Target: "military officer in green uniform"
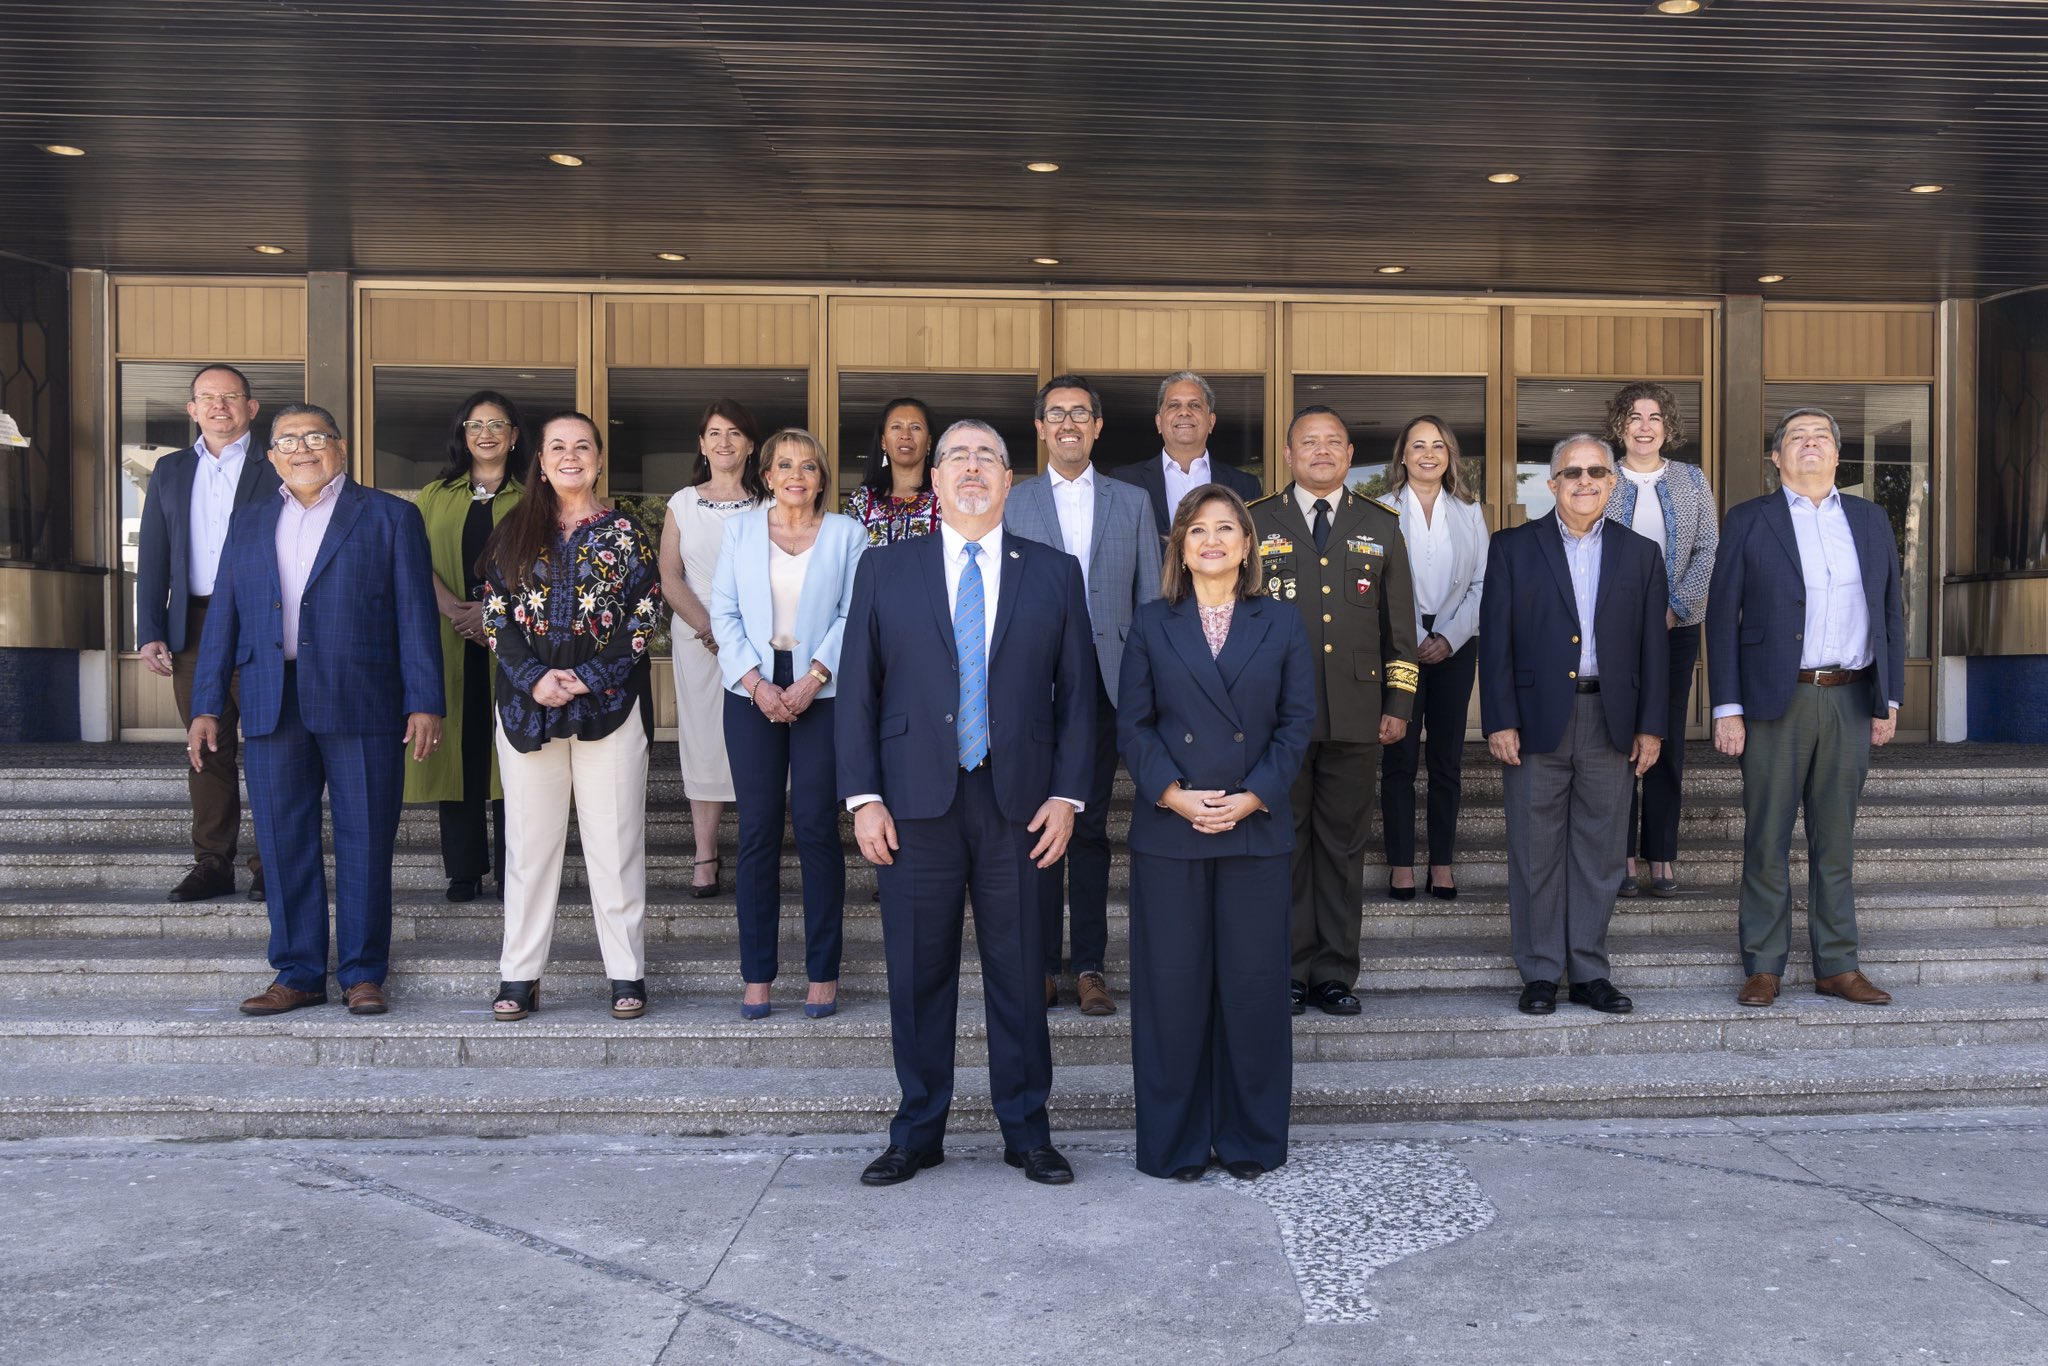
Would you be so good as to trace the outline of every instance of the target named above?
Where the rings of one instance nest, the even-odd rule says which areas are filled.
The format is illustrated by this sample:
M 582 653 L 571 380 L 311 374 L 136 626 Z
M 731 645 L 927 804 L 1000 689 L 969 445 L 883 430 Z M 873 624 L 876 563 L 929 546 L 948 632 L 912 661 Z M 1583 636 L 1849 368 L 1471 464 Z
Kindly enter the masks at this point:
M 1361 1009 L 1353 990 L 1359 973 L 1364 857 L 1382 746 L 1402 739 L 1412 714 L 1418 680 L 1410 572 L 1397 513 L 1344 487 L 1353 451 L 1342 419 L 1327 406 L 1300 409 L 1289 426 L 1286 454 L 1293 480 L 1284 490 L 1251 504 L 1259 540 L 1260 567 L 1268 593 L 1299 608 L 1321 668 L 1317 675 L 1318 715 L 1314 737 L 1291 795 L 1294 821 L 1291 994 L 1296 1015 L 1312 1003 L 1332 1015 L 1356 1015 Z

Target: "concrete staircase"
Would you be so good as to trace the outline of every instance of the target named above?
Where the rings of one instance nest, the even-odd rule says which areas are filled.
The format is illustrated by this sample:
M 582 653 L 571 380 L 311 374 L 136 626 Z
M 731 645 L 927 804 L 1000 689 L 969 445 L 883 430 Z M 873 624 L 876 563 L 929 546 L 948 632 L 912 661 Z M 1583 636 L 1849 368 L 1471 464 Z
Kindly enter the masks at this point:
M 239 1016 L 234 1003 L 266 982 L 264 909 L 239 898 L 185 906 L 162 899 L 188 862 L 182 750 L 169 744 L 0 749 L 0 1135 L 339 1135 L 881 1131 L 895 1102 L 879 921 L 866 865 L 851 859 L 840 1014 L 822 1022 L 801 1017 L 801 934 L 794 853 L 786 849 L 783 1008 L 765 1022 L 740 1022 L 732 898 L 691 900 L 688 828 L 671 746 L 656 746 L 650 803 L 650 1014 L 638 1022 L 610 1020 L 575 844 L 541 1012 L 515 1025 L 491 1020 L 500 903 L 447 904 L 431 811 L 408 810 L 395 866 L 399 887 L 389 1016 L 359 1020 L 332 1005 L 265 1021 Z M 2048 774 L 2037 751 L 1976 746 L 1905 746 L 1879 754 L 1859 824 L 1864 966 L 1898 1001 L 1880 1010 L 1813 997 L 1801 961 L 1772 1011 L 1736 1007 L 1735 891 L 1740 855 L 1739 774 L 1699 745 L 1691 757 L 1678 899 L 1620 902 L 1611 937 L 1615 980 L 1637 1000 L 1634 1016 L 1615 1019 L 1567 1005 L 1546 1021 L 1516 1014 L 1506 928 L 1504 845 L 1497 770 L 1476 746 L 1469 755 L 1457 902 L 1385 900 L 1383 868 L 1368 866 L 1363 1017 L 1295 1021 L 1297 1121 L 1807 1112 L 2048 1101 Z M 1067 1006 L 1052 1013 L 1057 1126 L 1120 1127 L 1131 1123 L 1128 1014 L 1089 1020 Z M 987 1128 L 984 1023 L 970 928 L 962 994 L 959 1128 Z M 1110 976 L 1120 999 L 1126 989 L 1124 871 L 1114 871 Z

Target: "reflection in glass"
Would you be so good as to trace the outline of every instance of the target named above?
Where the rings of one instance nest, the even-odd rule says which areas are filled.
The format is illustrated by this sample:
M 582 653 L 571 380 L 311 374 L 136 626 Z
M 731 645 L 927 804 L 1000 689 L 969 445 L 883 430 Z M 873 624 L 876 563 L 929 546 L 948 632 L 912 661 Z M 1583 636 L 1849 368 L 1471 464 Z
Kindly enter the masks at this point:
M 1343 419 L 1354 448 L 1353 463 L 1345 483 L 1363 496 L 1377 498 L 1387 494 L 1387 471 L 1395 442 L 1410 420 L 1424 414 L 1435 414 L 1452 428 L 1461 453 L 1460 470 L 1466 488 L 1481 497 L 1485 488 L 1484 473 L 1487 461 L 1486 380 L 1482 377 L 1424 377 L 1298 375 L 1294 382 L 1296 410 L 1313 405 L 1332 407 Z
M 137 563 L 142 505 L 150 474 L 159 460 L 193 443 L 199 433 L 185 411 L 191 392 L 191 383 L 204 362 L 123 362 L 118 370 L 118 435 L 120 451 L 120 648 L 125 651 L 137 649 L 133 576 Z M 236 363 L 249 379 L 254 399 L 261 405 L 252 428 L 251 458 L 264 459 L 270 415 L 286 404 L 304 401 L 304 367 L 297 363 Z
M 1516 439 L 1515 496 L 1530 520 L 1549 512 L 1555 503 L 1547 485 L 1550 451 L 1555 442 L 1574 433 L 1589 432 L 1613 444 L 1606 430 L 1607 404 L 1617 390 L 1633 380 L 1580 379 L 1567 381 L 1521 380 L 1516 385 Z M 1702 423 L 1700 383 L 1693 381 L 1662 380 L 1678 401 L 1687 439 L 1683 446 L 1665 449 L 1665 457 L 1699 465 L 1704 461 L 1699 435 Z
M 1996 574 L 2048 570 L 2048 292 L 2032 291 L 1987 301 L 1980 306 L 1978 328 L 1978 414 L 1975 572 Z
M 1102 397 L 1104 428 L 1092 455 L 1094 464 L 1107 469 L 1160 458 L 1164 447 L 1155 423 L 1159 384 L 1164 374 L 1130 375 L 1086 375 Z M 1209 439 L 1210 457 L 1265 478 L 1267 439 L 1266 383 L 1263 375 L 1204 374 L 1216 395 L 1217 424 Z
M 836 436 L 837 486 L 843 503 L 845 495 L 863 481 L 883 405 L 895 397 L 913 396 L 923 400 L 933 413 L 933 443 L 956 420 L 972 418 L 987 422 L 1005 439 L 1015 479 L 1025 478 L 1038 470 L 1037 440 L 1031 414 L 1039 382 L 1035 374 L 840 373 L 838 425 Z
M 515 402 L 528 422 L 536 423 L 552 413 L 576 407 L 576 372 L 568 369 L 523 370 L 503 367 L 419 367 L 375 366 L 373 372 L 371 481 L 377 487 L 401 494 L 412 494 L 437 477 L 446 463 L 448 427 L 456 405 L 473 392 L 484 389 L 500 391 Z
M 613 495 L 632 494 L 658 495 L 663 501 L 691 482 L 698 456 L 697 429 L 705 408 L 717 398 L 730 398 L 744 405 L 757 421 L 762 439 L 783 427 L 807 427 L 809 420 L 808 371 L 780 370 L 614 368 L 608 374 L 608 484 Z
M 1924 384 L 1766 384 L 1765 421 L 1773 429 L 1782 414 L 1797 407 L 1817 407 L 1829 413 L 1841 428 L 1842 447 L 1835 485 L 1843 492 L 1870 499 L 1884 509 L 1893 526 L 1901 561 L 1909 657 L 1928 658 L 1931 549 L 1931 389 Z M 1776 467 L 1765 461 L 1766 487 L 1777 489 Z

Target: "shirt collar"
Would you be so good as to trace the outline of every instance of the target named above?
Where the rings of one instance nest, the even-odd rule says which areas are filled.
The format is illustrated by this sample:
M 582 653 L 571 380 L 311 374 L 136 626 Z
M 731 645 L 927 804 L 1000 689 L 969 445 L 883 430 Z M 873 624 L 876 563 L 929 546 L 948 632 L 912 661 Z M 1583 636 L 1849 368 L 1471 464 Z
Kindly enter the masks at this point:
M 1789 507 L 1797 507 L 1803 503 L 1817 510 L 1831 506 L 1839 507 L 1841 496 L 1839 488 L 1832 486 L 1826 495 L 1816 501 L 1796 493 L 1788 487 L 1781 486 Z
M 315 506 L 335 500 L 338 496 L 341 486 L 346 482 L 347 474 L 345 469 L 324 485 L 311 506 Z M 289 504 L 297 504 L 297 500 L 290 486 L 281 483 L 279 489 L 280 496 Z M 311 507 L 305 509 L 310 511 Z
M 1094 468 L 1091 461 L 1078 476 L 1072 479 L 1067 479 L 1055 468 L 1048 465 L 1047 473 L 1052 485 L 1056 489 L 1062 486 L 1070 486 L 1092 491 L 1094 484 Z
M 253 431 L 245 431 L 243 435 L 227 445 L 216 456 L 212 456 L 203 435 L 195 443 L 195 448 L 201 456 L 216 459 L 222 467 L 245 458 L 250 448 Z
M 1205 449 L 1202 454 L 1193 461 L 1188 468 L 1188 472 L 1192 474 L 1196 467 L 1206 467 L 1210 459 L 1210 453 Z M 1163 447 L 1161 453 L 1162 468 L 1170 468 L 1175 471 L 1179 470 L 1179 464 Z
M 953 525 L 942 521 L 940 525 L 940 532 L 946 556 L 951 561 L 957 561 L 961 559 L 967 540 Z M 999 556 L 1002 548 L 1002 526 L 998 524 L 976 542 L 983 548 L 981 558 L 984 562 Z
M 1575 544 L 1586 545 L 1600 540 L 1607 519 L 1604 515 L 1596 519 L 1590 529 L 1582 535 L 1574 535 L 1560 516 L 1554 518 L 1567 545 Z

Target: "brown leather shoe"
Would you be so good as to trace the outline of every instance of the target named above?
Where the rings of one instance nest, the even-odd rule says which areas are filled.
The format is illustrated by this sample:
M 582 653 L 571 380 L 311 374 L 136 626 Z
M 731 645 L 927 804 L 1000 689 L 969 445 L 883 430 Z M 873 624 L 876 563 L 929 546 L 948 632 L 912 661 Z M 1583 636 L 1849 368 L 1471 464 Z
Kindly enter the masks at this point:
M 325 1004 L 328 998 L 324 990 L 311 992 L 292 989 L 279 982 L 274 982 L 261 993 L 242 1002 L 240 1009 L 242 1013 L 254 1016 L 265 1016 L 285 1013 L 302 1007 Z
M 1048 973 L 1045 977 L 1045 1007 L 1049 1010 L 1055 1008 L 1058 1004 L 1058 983 L 1055 975 Z
M 1874 1005 L 1887 1005 L 1892 1003 L 1892 996 L 1873 985 L 1858 969 L 1817 979 L 1814 984 L 1816 994 L 1837 997 L 1857 1004 Z
M 236 887 L 232 869 L 227 865 L 208 860 L 204 860 L 196 863 L 180 882 L 167 895 L 168 900 L 176 902 L 190 902 L 207 900 L 232 893 Z
M 344 997 L 349 1012 L 356 1015 L 371 1015 L 385 1013 L 388 1009 L 388 1003 L 382 984 L 374 982 L 364 981 L 345 988 Z
M 1780 975 L 1770 973 L 1756 973 L 1749 976 L 1736 998 L 1739 1005 L 1757 1007 L 1768 1007 L 1774 1004 L 1780 988 Z
M 1107 987 L 1104 975 L 1099 972 L 1088 972 L 1077 975 L 1077 990 L 1080 1014 L 1091 1016 L 1107 1016 L 1117 1013 L 1117 1006 Z

